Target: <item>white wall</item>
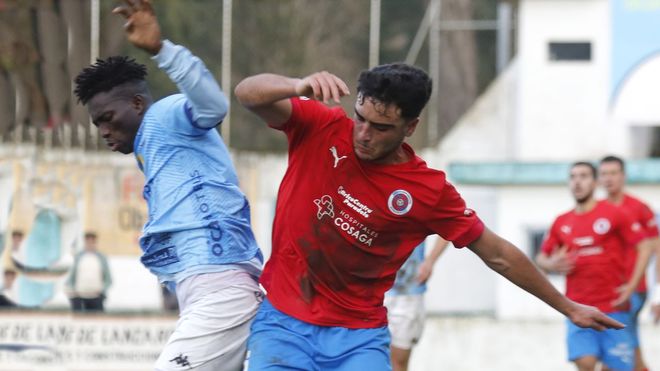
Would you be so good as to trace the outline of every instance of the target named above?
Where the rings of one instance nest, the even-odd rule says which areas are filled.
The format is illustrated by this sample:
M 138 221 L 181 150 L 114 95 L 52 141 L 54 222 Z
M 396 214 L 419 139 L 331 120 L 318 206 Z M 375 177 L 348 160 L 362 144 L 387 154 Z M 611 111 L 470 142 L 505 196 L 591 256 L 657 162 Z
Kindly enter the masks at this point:
M 566 360 L 565 331 L 564 321 L 495 320 L 488 318 L 458 318 L 434 317 L 428 319 L 420 342 L 413 350 L 410 365 L 411 371 L 436 371 L 440 370 L 467 371 L 483 370 L 492 371 L 572 371 L 576 369 L 574 365 Z M 650 369 L 660 369 L 660 326 L 653 326 L 648 320 L 644 320 L 640 330 L 645 359 Z
M 485 266 L 479 258 L 467 248 L 457 249 L 450 245 L 436 263 L 433 274 L 428 282 L 426 300 L 427 311 L 433 313 L 492 312 L 496 304 L 496 274 Z M 459 191 L 470 207 L 474 206 L 478 214 L 490 228 L 496 228 L 496 218 L 497 202 L 494 189 L 483 187 L 467 187 L 460 187 Z M 429 242 L 435 241 L 435 236 L 429 238 Z M 433 246 L 432 243 L 426 246 Z
M 612 136 L 607 131 L 621 129 L 608 124 L 607 108 L 609 85 L 610 51 L 610 19 L 609 2 L 605 0 L 529 0 L 520 2 L 518 51 L 519 67 L 515 150 L 519 160 L 573 159 L 577 157 L 600 157 L 608 146 L 607 141 L 611 138 L 622 142 L 625 132 Z M 592 60 L 587 62 L 549 61 L 548 48 L 549 41 L 566 42 L 592 42 Z

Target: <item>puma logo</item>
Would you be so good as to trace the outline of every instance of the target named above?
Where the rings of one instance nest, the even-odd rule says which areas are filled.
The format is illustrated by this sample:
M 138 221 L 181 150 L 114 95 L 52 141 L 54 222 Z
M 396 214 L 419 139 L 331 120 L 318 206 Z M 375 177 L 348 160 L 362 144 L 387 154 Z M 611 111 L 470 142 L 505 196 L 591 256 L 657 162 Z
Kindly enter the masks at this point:
M 329 149 L 332 154 L 334 158 L 334 164 L 333 168 L 336 168 L 340 160 L 346 159 L 347 157 L 346 155 L 339 157 L 335 146 L 333 146 Z

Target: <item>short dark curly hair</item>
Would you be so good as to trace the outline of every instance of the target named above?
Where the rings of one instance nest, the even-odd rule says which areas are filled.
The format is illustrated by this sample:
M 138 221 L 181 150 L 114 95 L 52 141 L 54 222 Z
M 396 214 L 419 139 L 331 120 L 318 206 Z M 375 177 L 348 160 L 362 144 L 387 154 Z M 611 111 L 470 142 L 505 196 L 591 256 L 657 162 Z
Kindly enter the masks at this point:
M 97 94 L 101 92 L 107 92 L 118 86 L 131 82 L 138 83 L 140 90 L 146 90 L 146 84 L 145 79 L 147 75 L 147 70 L 145 65 L 136 62 L 135 60 L 125 56 L 113 56 L 103 60 L 98 58 L 96 63 L 85 68 L 78 74 L 74 81 L 76 86 L 74 92 L 80 102 L 84 105 Z
M 401 109 L 401 116 L 405 118 L 414 118 L 418 117 L 430 98 L 432 90 L 432 81 L 426 72 L 419 68 L 403 63 L 394 63 L 377 66 L 369 70 L 364 71 L 359 75 L 357 91 L 362 94 L 364 98 L 372 98 L 386 105 L 394 104 Z

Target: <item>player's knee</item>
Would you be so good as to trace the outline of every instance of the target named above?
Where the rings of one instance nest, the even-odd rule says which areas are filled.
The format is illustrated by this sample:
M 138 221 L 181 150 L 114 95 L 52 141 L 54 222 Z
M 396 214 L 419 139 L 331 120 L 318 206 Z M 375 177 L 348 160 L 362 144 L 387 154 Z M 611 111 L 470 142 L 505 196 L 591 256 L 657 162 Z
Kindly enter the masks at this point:
M 410 355 L 409 350 L 395 349 L 391 350 L 391 357 L 392 367 L 393 371 L 407 371 Z
M 574 361 L 579 371 L 594 371 L 596 367 L 598 360 L 596 357 L 590 356 L 586 356 L 577 359 Z

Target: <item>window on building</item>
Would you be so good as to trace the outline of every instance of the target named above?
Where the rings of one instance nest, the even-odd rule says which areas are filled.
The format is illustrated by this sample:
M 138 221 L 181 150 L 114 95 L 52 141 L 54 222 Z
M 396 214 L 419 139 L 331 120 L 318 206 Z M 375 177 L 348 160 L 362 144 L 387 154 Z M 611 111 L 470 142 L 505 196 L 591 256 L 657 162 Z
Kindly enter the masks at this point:
M 552 61 L 590 61 L 591 59 L 592 46 L 590 42 L 549 42 L 549 59 Z
M 536 228 L 528 230 L 528 237 L 530 249 L 530 257 L 533 261 L 537 255 L 539 253 L 547 230 L 544 228 Z

